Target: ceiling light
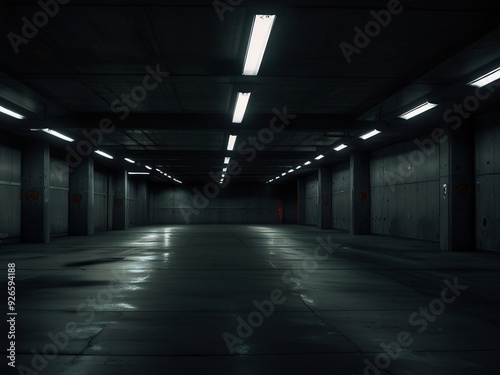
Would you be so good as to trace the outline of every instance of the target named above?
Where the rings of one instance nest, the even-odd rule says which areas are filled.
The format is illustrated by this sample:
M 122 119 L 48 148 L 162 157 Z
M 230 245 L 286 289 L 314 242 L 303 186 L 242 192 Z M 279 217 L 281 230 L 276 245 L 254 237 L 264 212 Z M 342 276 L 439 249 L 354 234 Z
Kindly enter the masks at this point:
M 478 87 L 480 88 L 485 86 L 499 79 L 500 79 L 500 67 L 468 83 L 468 85 Z
M 156 171 L 160 173 L 162 173 L 162 171 L 161 170 L 157 168 Z
M 307 161 L 307 162 L 303 164 L 306 166 L 311 164 L 311 161 Z
M 102 151 L 98 150 L 97 150 L 94 152 L 100 155 L 109 159 L 113 159 L 113 156 L 110 155 Z
M 227 149 L 229 151 L 233 151 L 237 137 L 236 135 L 230 135 L 229 137 Z
M 233 119 L 233 123 L 241 123 L 243 120 L 249 101 L 251 94 L 252 93 L 243 93 L 239 92 L 234 112 Z
M 324 155 L 320 155 L 316 157 L 315 160 L 320 160 L 324 158 Z
M 270 182 L 273 182 L 274 180 L 275 179 L 271 179 Z
M 375 129 L 375 130 L 372 131 L 361 136 L 360 137 L 361 139 L 366 140 L 375 136 L 381 133 L 381 132 Z
M 147 170 L 152 170 L 152 168 L 150 166 L 146 165 L 145 164 L 145 168 L 149 169 Z
M 135 161 L 128 158 L 125 158 L 124 160 L 130 163 L 135 164 Z
M 229 164 L 230 162 L 230 157 L 225 157 L 224 162 L 224 164 Z
M 294 169 L 291 169 L 287 172 L 289 173 L 293 173 L 294 171 Z
M 227 169 L 229 168 L 225 167 L 223 168 L 223 172 L 227 172 Z
M 426 102 L 414 108 L 407 112 L 406 112 L 399 116 L 401 118 L 408 120 L 421 114 L 437 106 L 437 104 Z
M 276 18 L 276 15 L 256 15 L 253 22 L 250 39 L 246 54 L 243 72 L 243 75 L 249 75 L 254 76 L 258 74 L 270 36 L 272 28 Z
M 221 177 L 224 178 L 225 178 L 225 174 L 222 174 Z
M 303 167 L 301 166 L 297 166 L 296 169 L 297 170 L 301 169 Z
M 25 117 L 17 113 L 6 108 L 2 106 L 0 106 L 0 112 L 4 113 L 4 114 L 8 115 L 17 119 L 24 119 Z
M 276 180 L 280 179 L 280 176 L 278 176 L 277 175 Z
M 128 172 L 129 175 L 149 175 L 149 172 Z
M 73 139 L 62 134 L 56 131 L 49 129 L 41 129 L 42 131 L 46 133 L 64 140 L 68 142 L 74 142 L 74 139 Z
M 335 152 L 336 150 L 337 152 L 342 150 L 348 147 L 347 145 L 343 144 L 340 145 L 334 148 Z

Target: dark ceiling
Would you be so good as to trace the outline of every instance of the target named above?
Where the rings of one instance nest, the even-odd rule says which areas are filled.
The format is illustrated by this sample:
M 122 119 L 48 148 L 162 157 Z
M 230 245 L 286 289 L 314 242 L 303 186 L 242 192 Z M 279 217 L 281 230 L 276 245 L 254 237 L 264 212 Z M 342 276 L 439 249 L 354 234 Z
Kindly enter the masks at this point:
M 380 12 L 396 1 L 314 1 L 262 2 L 234 0 L 221 0 L 214 3 L 230 8 L 220 18 L 212 1 L 73 1 L 60 8 L 33 37 L 27 38 L 16 53 L 8 37 L 9 32 L 22 36 L 23 16 L 30 21 L 42 9 L 36 1 L 0 1 L 0 105 L 16 110 L 27 117 L 18 121 L 0 114 L 0 128 L 3 132 L 47 140 L 63 149 L 68 143 L 29 129 L 51 128 L 80 141 L 85 139 L 83 130 L 96 129 L 103 118 L 112 119 L 117 129 L 106 134 L 98 148 L 116 157 L 109 165 L 142 172 L 146 163 L 189 183 L 208 181 L 210 172 L 221 172 L 225 155 L 241 163 L 242 171 L 236 179 L 247 182 L 264 182 L 321 154 L 327 157 L 295 173 L 306 173 L 319 165 L 345 162 L 353 150 L 369 151 L 426 133 L 441 124 L 444 111 L 474 92 L 466 83 L 500 65 L 500 2 L 483 0 L 467 1 L 401 0 L 402 10 L 348 63 L 340 47 L 342 41 L 354 45 L 355 27 L 363 29 L 373 18 L 372 11 Z M 275 14 L 277 18 L 258 77 L 242 76 L 242 70 L 254 14 Z M 161 82 L 125 116 L 123 111 L 113 112 L 113 103 L 142 85 L 149 68 L 162 70 Z M 284 131 L 274 134 L 270 143 L 256 152 L 256 159 L 248 162 L 249 154 L 237 151 L 239 145 L 260 134 L 269 136 L 270 121 L 286 109 L 291 119 Z M 238 91 L 253 92 L 242 124 L 231 123 Z M 398 119 L 398 115 L 426 100 L 438 103 L 440 107 L 409 121 Z M 225 150 L 230 133 L 238 135 L 237 147 L 231 153 Z M 365 143 L 358 136 L 375 128 L 383 132 Z M 351 146 L 340 153 L 331 150 L 340 142 Z M 135 166 L 122 161 L 125 156 L 138 161 Z M 482 104 L 480 111 L 486 110 L 499 100 Z

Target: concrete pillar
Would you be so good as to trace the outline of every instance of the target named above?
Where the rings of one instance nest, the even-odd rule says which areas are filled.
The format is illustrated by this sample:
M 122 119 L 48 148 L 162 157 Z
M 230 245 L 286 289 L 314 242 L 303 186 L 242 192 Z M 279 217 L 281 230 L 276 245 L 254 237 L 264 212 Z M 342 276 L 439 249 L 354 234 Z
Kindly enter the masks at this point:
M 350 233 L 354 235 L 362 235 L 371 233 L 370 218 L 371 213 L 370 204 L 370 162 L 369 155 L 358 152 L 353 152 L 350 157 L 350 168 L 351 208 L 351 222 Z
M 148 221 L 148 202 L 147 185 L 147 181 L 137 181 L 136 208 L 136 226 L 142 226 L 147 225 Z
M 306 224 L 306 182 L 304 178 L 298 178 L 297 181 L 297 212 L 298 210 L 297 217 L 297 224 L 304 225 Z
M 69 235 L 94 235 L 94 162 L 92 158 L 88 157 L 83 160 L 69 175 Z
M 115 185 L 115 192 L 113 212 L 113 230 L 124 230 L 128 229 L 129 225 L 129 213 L 128 190 L 128 173 L 125 169 L 125 171 L 121 171 L 116 174 Z
M 475 249 L 474 230 L 475 225 L 474 217 L 475 213 L 474 208 L 474 136 L 472 127 L 470 122 L 466 122 L 458 128 L 454 129 L 450 127 L 445 128 L 447 138 L 440 146 L 440 249 L 446 251 L 463 251 Z
M 49 206 L 49 193 L 50 151 L 49 146 L 37 143 L 28 143 L 23 146 L 22 151 L 21 202 L 21 241 L 33 243 L 48 243 L 50 240 L 50 217 L 48 212 Z
M 319 220 L 318 227 L 321 229 L 332 229 L 332 169 L 327 167 L 321 167 L 318 172 L 319 196 Z

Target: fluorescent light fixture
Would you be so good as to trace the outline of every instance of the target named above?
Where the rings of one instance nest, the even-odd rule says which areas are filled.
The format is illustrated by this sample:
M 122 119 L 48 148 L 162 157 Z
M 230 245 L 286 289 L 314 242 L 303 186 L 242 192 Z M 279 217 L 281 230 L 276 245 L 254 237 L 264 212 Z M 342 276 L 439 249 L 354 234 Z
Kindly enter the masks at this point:
M 421 114 L 437 106 L 438 105 L 433 103 L 427 102 L 426 102 L 422 104 L 407 112 L 406 112 L 399 116 L 401 118 L 408 120 Z
M 148 175 L 151 173 L 147 172 L 128 172 L 129 175 Z
M 230 135 L 229 137 L 227 149 L 229 151 L 233 151 L 237 138 L 237 136 L 235 135 Z
M 282 176 L 285 176 L 286 174 L 287 173 L 282 173 Z
M 222 174 L 221 177 L 224 178 L 225 178 L 225 174 Z
M 280 179 L 280 176 L 278 176 L 277 175 L 276 180 Z
M 224 167 L 222 171 L 225 172 L 227 172 L 227 169 L 229 168 L 225 167 Z
M 135 164 L 135 161 L 128 158 L 124 158 L 124 160 L 130 163 Z
M 287 172 L 289 173 L 293 173 L 294 171 L 294 169 L 291 169 Z
M 146 169 L 151 170 L 153 169 L 149 166 L 147 165 L 146 165 L 145 164 Z
M 500 79 L 500 67 L 468 83 L 468 85 L 481 88 L 499 79 Z
M 375 136 L 381 133 L 381 131 L 379 131 L 376 129 L 374 129 L 374 130 L 359 137 L 362 138 L 360 139 L 366 140 Z
M 273 182 L 274 180 L 275 179 L 271 179 L 270 182 Z
M 297 166 L 296 169 L 297 170 L 301 169 L 303 167 L 301 166 Z
M 233 119 L 233 123 L 241 123 L 243 120 L 249 101 L 251 94 L 252 93 L 245 93 L 239 92 L 238 95 L 237 101 L 234 112 Z
M 224 164 L 229 164 L 230 162 L 230 157 L 225 157 L 224 162 Z
M 168 175 L 166 176 L 171 179 L 172 179 L 172 176 Z
M 162 173 L 162 171 L 161 170 L 157 168 L 156 171 L 160 173 Z
M 244 63 L 243 75 L 247 75 L 256 76 L 260 68 L 266 48 L 276 16 L 274 15 L 256 15 L 253 22 L 250 39 Z
M 324 155 L 320 155 L 316 157 L 315 160 L 320 160 L 324 158 Z
M 303 164 L 306 166 L 311 164 L 311 161 L 307 161 L 307 162 Z
M 0 112 L 15 118 L 18 119 L 24 119 L 25 117 L 17 113 L 6 108 L 2 106 L 0 106 Z
M 337 152 L 342 150 L 348 147 L 347 145 L 343 144 L 340 145 L 334 148 L 335 152 L 336 150 Z
M 100 150 L 97 150 L 94 152 L 104 157 L 109 159 L 113 159 L 113 156 L 110 155 Z
M 74 139 L 73 139 L 62 134 L 56 131 L 49 129 L 41 129 L 42 131 L 46 133 L 64 140 L 68 142 L 74 142 Z

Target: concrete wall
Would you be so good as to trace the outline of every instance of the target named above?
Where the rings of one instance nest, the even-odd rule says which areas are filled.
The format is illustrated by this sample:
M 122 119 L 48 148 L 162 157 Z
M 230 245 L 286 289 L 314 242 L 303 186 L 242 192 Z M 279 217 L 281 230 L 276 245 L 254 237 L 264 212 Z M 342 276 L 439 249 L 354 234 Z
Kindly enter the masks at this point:
M 49 199 L 49 213 L 51 230 L 50 232 L 52 236 L 68 235 L 69 217 L 69 172 L 64 160 L 55 157 L 51 154 L 50 167 L 50 173 L 49 182 L 50 186 Z
M 333 168 L 332 179 L 332 213 L 333 229 L 350 230 L 351 216 L 351 206 L 350 183 L 350 163 L 345 163 Z
M 197 186 L 199 193 L 192 192 L 195 187 L 184 187 L 170 185 L 156 184 L 150 186 L 150 204 L 153 210 L 151 220 L 153 225 L 174 224 L 221 223 L 251 223 L 278 224 L 278 205 L 282 196 L 272 186 L 259 184 L 255 185 L 246 185 L 231 184 L 215 196 L 214 191 L 208 191 L 209 195 L 204 193 L 204 186 Z
M 305 211 L 306 209 L 306 225 L 318 225 L 318 178 L 316 174 L 306 178 Z
M 21 232 L 21 202 L 20 198 L 21 180 L 21 150 L 0 144 L 0 234 L 0 243 L 5 239 L 19 239 Z
M 412 159 L 413 151 L 420 150 L 414 140 L 397 144 L 374 152 L 371 156 L 371 213 L 372 217 L 371 228 L 371 233 L 433 241 L 439 241 L 439 203 L 440 199 L 439 176 L 439 149 L 420 160 Z
M 495 114 L 486 115 L 477 119 L 475 126 L 476 132 L 475 141 L 475 145 L 476 205 L 476 249 L 500 251 L 500 122 L 498 119 L 498 112 Z
M 283 194 L 283 200 L 284 198 L 283 204 L 284 218 L 283 222 L 289 224 L 297 224 L 297 185 L 295 181 L 293 183 L 288 185 L 284 187 Z

